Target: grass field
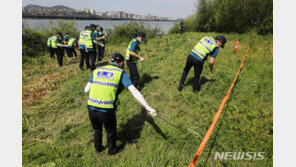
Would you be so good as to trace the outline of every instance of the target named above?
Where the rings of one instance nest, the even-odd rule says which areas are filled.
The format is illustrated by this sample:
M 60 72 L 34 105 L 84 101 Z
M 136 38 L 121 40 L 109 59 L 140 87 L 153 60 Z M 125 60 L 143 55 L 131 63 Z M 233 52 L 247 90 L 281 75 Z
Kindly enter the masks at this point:
M 78 67 L 78 60 L 65 59 L 63 68 L 58 68 L 57 59 L 50 59 L 48 54 L 31 60 L 23 65 L 22 76 L 22 150 L 23 166 L 123 166 L 127 167 L 148 166 L 158 167 L 169 166 L 189 166 L 209 126 L 239 67 L 251 39 L 251 33 L 245 34 L 225 34 L 227 41 L 225 49 L 220 49 L 215 64 L 215 81 L 209 81 L 213 77 L 210 72 L 208 63 L 204 63 L 201 91 L 195 95 L 192 91 L 193 68 L 189 73 L 182 93 L 176 91 L 188 55 L 199 39 L 206 35 L 214 37 L 220 34 L 214 33 L 185 33 L 182 37 L 178 34 L 158 36 L 141 45 L 141 54 L 146 60 L 138 65 L 141 78 L 140 83 L 141 91 L 148 103 L 157 110 L 159 115 L 189 133 L 184 133 L 157 118 L 152 118 L 128 99 L 134 99 L 129 91 L 125 90 L 119 95 L 120 103 L 117 113 L 117 145 L 124 145 L 124 150 L 115 156 L 108 156 L 106 150 L 97 155 L 93 146 L 93 131 L 88 116 L 86 105 L 88 95 L 84 93 L 84 88 L 91 74 L 89 70 L 80 71 Z M 229 100 L 223 111 L 212 135 L 198 161 L 197 166 L 272 166 L 273 154 L 273 41 L 273 35 L 263 36 L 255 35 L 250 52 Z M 223 152 L 264 152 L 265 160 L 243 161 L 214 160 L 215 152 Z M 105 64 L 112 53 L 117 52 L 124 54 L 129 41 L 118 45 L 107 45 L 106 51 L 107 55 L 99 65 Z M 239 48 L 241 55 L 233 53 L 233 44 L 236 39 L 240 39 Z M 106 145 L 106 133 L 103 132 L 103 144 Z

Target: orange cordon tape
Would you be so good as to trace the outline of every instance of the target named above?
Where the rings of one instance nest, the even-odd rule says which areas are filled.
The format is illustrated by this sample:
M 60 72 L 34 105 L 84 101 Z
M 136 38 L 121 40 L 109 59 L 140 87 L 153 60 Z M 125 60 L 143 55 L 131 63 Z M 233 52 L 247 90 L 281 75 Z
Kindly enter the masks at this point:
M 238 71 L 232 83 L 230 88 L 225 96 L 222 101 L 220 105 L 219 109 L 214 118 L 212 123 L 205 136 L 201 143 L 195 156 L 189 167 L 194 167 L 205 146 L 214 129 L 215 125 L 218 120 L 219 117 L 226 102 L 231 92 L 234 85 L 241 70 L 243 66 L 245 60 L 249 52 L 250 48 L 250 46 L 249 46 L 245 55 Z M 255 35 L 255 29 L 254 31 L 250 45 L 252 43 L 254 35 Z

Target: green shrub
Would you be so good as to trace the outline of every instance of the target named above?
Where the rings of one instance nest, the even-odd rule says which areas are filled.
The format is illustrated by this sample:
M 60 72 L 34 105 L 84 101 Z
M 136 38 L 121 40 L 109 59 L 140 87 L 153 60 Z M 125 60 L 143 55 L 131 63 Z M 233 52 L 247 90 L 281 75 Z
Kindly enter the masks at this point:
M 265 35 L 273 32 L 273 0 L 264 0 L 260 1 L 254 0 L 243 1 L 231 0 L 196 0 L 196 13 L 192 16 L 185 19 L 185 31 L 208 32 L 224 32 L 229 33 L 233 32 L 240 33 L 245 33 L 251 30 L 249 29 L 257 28 L 258 35 L 259 34 Z M 174 33 L 178 32 L 178 25 L 175 25 L 170 31 L 170 33 Z
M 185 31 L 190 32 L 195 31 L 197 30 L 197 26 L 198 18 L 197 19 L 196 15 L 192 15 L 183 20 L 185 25 L 184 31 L 187 32 Z M 177 33 L 181 33 L 180 32 L 179 24 L 181 23 L 175 23 L 173 27 L 169 30 L 169 34 Z
M 79 38 L 79 32 L 77 28 L 77 24 L 76 20 L 64 20 L 58 19 L 55 24 L 53 21 L 49 21 L 47 24 L 47 25 L 41 27 L 40 29 L 45 35 L 49 37 L 55 35 L 55 33 L 59 31 L 60 32 L 61 32 L 63 36 L 67 31 L 72 37 L 74 36 L 78 36 Z
M 27 25 L 23 25 L 22 42 L 22 53 L 23 57 L 35 57 L 39 55 L 43 55 L 45 50 L 47 46 L 46 45 L 47 40 L 46 36 L 42 33 L 34 29 L 29 28 Z
M 130 22 L 128 23 L 116 26 L 114 26 L 113 30 L 107 30 L 108 35 L 107 42 L 118 43 L 125 41 L 128 41 L 133 38 L 136 37 L 137 33 L 142 31 L 146 33 L 146 37 L 147 39 L 152 38 L 158 35 L 162 34 L 161 30 L 159 27 L 151 28 L 151 26 L 143 23 L 144 22 L 137 23 L 139 22 Z

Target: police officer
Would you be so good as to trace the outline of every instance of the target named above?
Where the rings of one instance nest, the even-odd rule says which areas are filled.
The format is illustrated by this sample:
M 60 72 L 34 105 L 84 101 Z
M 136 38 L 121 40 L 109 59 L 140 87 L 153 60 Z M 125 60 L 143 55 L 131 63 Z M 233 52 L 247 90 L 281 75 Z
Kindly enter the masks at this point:
M 118 53 L 114 53 L 111 58 L 110 64 L 99 68 L 95 69 L 87 84 L 85 88 L 85 92 L 88 93 L 89 91 L 89 96 L 87 105 L 89 113 L 89 117 L 94 131 L 94 146 L 97 152 L 101 152 L 104 148 L 102 145 L 102 125 L 104 125 L 107 135 L 107 140 L 108 154 L 111 155 L 115 154 L 119 151 L 116 145 L 116 117 L 115 112 L 117 108 L 118 100 L 118 96 L 123 89 L 123 87 L 127 88 L 132 94 L 146 109 L 150 115 L 155 116 L 157 115 L 157 112 L 149 106 L 145 100 L 140 92 L 134 87 L 129 78 L 127 73 L 122 70 L 124 67 L 124 57 Z
M 85 30 L 81 32 L 80 33 L 79 41 L 78 41 L 80 53 L 81 53 L 80 56 L 81 56 L 79 66 L 80 69 L 83 70 L 83 65 L 85 60 L 86 67 L 87 69 L 90 68 L 89 57 L 88 52 L 86 52 L 85 42 L 85 38 L 84 35 L 88 29 L 89 27 L 90 26 L 85 26 Z
M 78 42 L 78 37 L 73 37 L 75 38 L 70 38 L 68 42 L 67 52 L 70 52 L 66 54 L 70 55 L 70 57 L 73 57 L 73 52 L 75 56 L 75 58 L 77 58 L 77 54 L 75 50 L 75 47 L 78 45 L 77 40 Z
M 179 25 L 180 31 L 181 36 L 182 35 L 184 31 L 185 24 L 182 19 Z
M 105 43 L 106 34 L 107 33 L 103 32 L 103 28 L 101 26 L 97 25 L 97 31 L 95 32 L 96 36 L 96 38 L 99 44 L 97 45 L 98 57 L 98 61 L 101 61 L 104 55 Z
M 67 32 L 66 31 L 65 37 L 63 39 L 63 43 L 66 45 L 68 45 L 70 37 L 69 33 Z M 69 48 L 65 48 L 64 51 L 65 49 L 68 57 L 73 57 L 73 54 L 72 56 L 71 52 Z
M 202 38 L 197 44 L 192 51 L 188 56 L 187 60 L 186 65 L 183 71 L 178 89 L 181 93 L 185 80 L 192 66 L 194 66 L 194 71 L 193 88 L 193 92 L 196 92 L 200 90 L 200 85 L 199 81 L 200 77 L 203 67 L 204 60 L 206 59 L 208 55 L 211 55 L 210 65 L 210 69 L 213 74 L 214 74 L 214 72 L 213 68 L 215 59 L 218 53 L 218 51 L 221 46 L 223 49 L 226 42 L 226 38 L 222 35 L 221 35 L 214 38 L 207 36 Z
M 50 37 L 49 39 L 48 37 L 47 45 L 50 53 L 50 57 L 53 58 L 54 58 L 54 50 L 51 46 L 51 39 L 53 37 Z
M 96 36 L 94 32 L 96 28 L 96 25 L 92 24 L 91 24 L 89 29 L 85 31 L 84 36 L 85 36 L 84 40 L 85 38 L 85 46 L 87 50 L 89 56 L 91 60 L 91 70 L 94 70 L 95 69 L 96 53 L 96 47 L 95 43 L 98 44 L 99 44 L 96 40 Z
M 143 41 L 147 41 L 146 36 L 147 35 L 143 32 L 139 32 L 136 38 L 133 39 L 129 44 L 126 51 L 126 56 L 125 56 L 127 64 L 128 67 L 130 72 L 130 76 L 131 80 L 135 87 L 137 87 L 140 77 L 138 72 L 137 65 L 137 60 L 142 61 L 144 60 L 144 58 L 138 55 L 138 54 L 140 50 L 139 44 L 143 42 Z
M 59 32 L 57 32 L 56 35 L 51 38 L 51 46 L 54 50 L 54 52 L 55 52 L 57 56 L 57 60 L 60 68 L 61 67 L 63 66 L 63 58 L 62 51 L 63 47 L 67 47 L 65 45 L 61 44 L 62 42 L 60 37 L 63 35 Z

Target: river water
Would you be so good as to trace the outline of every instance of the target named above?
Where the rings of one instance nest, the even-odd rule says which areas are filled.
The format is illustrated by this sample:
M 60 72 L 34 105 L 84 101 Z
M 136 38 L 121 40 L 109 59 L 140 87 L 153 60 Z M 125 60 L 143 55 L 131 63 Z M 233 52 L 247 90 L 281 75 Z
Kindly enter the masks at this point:
M 88 25 L 93 24 L 100 25 L 105 29 L 113 29 L 114 26 L 121 25 L 125 23 L 132 22 L 129 20 L 76 20 L 77 24 L 77 27 L 79 31 L 83 31 L 85 26 Z M 161 21 L 131 21 L 134 22 L 143 22 L 145 26 L 146 25 L 150 26 L 152 28 L 159 27 L 163 33 L 167 33 L 174 25 L 177 22 Z M 36 28 L 44 26 L 46 26 L 49 21 L 51 21 L 54 23 L 58 20 L 56 19 L 22 19 L 22 22 L 29 26 L 31 28 Z

